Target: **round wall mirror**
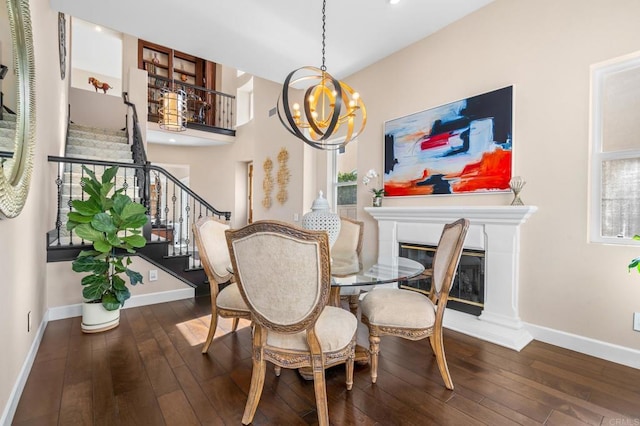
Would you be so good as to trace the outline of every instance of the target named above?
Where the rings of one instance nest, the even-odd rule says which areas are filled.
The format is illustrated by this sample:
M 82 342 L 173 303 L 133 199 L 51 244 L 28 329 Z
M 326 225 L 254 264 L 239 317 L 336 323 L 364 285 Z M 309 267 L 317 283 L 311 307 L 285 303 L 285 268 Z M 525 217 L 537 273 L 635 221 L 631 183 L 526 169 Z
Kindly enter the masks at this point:
M 32 169 L 35 138 L 35 73 L 32 30 L 28 0 L 5 0 L 5 14 L 0 14 L 0 18 L 6 18 L 10 32 L 9 40 L 4 40 L 5 36 L 0 34 L 2 51 L 6 52 L 10 48 L 12 60 L 8 63 L 1 63 L 7 68 L 4 72 L 6 77 L 10 72 L 15 78 L 12 87 L 5 87 L 4 78 L 1 88 L 4 93 L 6 89 L 8 101 L 15 92 L 15 109 L 9 108 L 11 113 L 15 113 L 15 131 L 4 132 L 12 136 L 14 141 L 9 153 L 0 157 L 0 218 L 12 218 L 19 215 L 24 205 L 28 193 Z M 11 115 L 3 105 L 2 115 Z M 8 56 L 2 52 L 3 60 Z M 12 79 L 7 79 L 8 86 Z

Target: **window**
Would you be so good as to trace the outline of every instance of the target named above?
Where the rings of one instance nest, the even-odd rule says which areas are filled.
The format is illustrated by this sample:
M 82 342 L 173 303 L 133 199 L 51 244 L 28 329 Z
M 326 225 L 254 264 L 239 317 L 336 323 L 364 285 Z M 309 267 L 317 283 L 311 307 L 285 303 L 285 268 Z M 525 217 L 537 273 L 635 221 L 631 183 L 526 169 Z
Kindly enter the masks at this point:
M 592 113 L 591 200 L 590 239 L 594 242 L 617 243 L 627 244 L 635 234 L 640 234 L 640 53 L 592 66 Z
M 357 185 L 358 181 L 357 164 L 357 139 L 352 141 L 345 147 L 344 151 L 338 150 L 330 152 L 333 157 L 333 171 L 332 173 L 335 198 L 336 212 L 341 216 L 357 219 Z
M 253 119 L 253 103 L 254 99 L 253 84 L 253 78 L 250 78 L 247 82 L 237 89 L 236 97 L 237 101 L 236 105 L 237 107 L 237 121 L 236 125 L 240 126 L 247 123 Z

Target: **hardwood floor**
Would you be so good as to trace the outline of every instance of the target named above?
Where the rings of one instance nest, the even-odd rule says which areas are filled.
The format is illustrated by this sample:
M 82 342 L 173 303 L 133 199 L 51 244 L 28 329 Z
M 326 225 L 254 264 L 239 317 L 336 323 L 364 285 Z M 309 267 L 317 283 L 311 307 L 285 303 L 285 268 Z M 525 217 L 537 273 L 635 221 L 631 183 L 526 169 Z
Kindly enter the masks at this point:
M 208 355 L 199 352 L 207 334 L 209 298 L 193 299 L 123 310 L 119 328 L 100 334 L 87 335 L 80 332 L 80 318 L 49 322 L 14 418 L 15 425 L 240 425 L 251 375 L 251 344 L 248 323 L 244 322 L 236 333 L 229 332 L 231 321 L 222 319 Z M 414 425 L 437 424 L 466 425 L 479 424 L 496 425 L 519 424 L 640 426 L 640 371 L 539 342 L 533 342 L 519 353 L 457 333 L 445 330 L 445 347 L 455 391 L 447 391 L 443 384 L 427 341 L 413 342 L 391 337 L 382 338 L 378 382 L 371 385 L 368 366 L 356 366 L 353 390 L 347 391 L 344 384 L 344 365 L 326 371 L 330 421 L 336 425 Z M 277 378 L 270 367 L 254 424 L 259 425 L 304 425 L 317 423 L 312 382 L 305 382 L 295 371 L 285 370 Z M 359 331 L 359 341 L 366 342 L 367 334 L 365 328 Z

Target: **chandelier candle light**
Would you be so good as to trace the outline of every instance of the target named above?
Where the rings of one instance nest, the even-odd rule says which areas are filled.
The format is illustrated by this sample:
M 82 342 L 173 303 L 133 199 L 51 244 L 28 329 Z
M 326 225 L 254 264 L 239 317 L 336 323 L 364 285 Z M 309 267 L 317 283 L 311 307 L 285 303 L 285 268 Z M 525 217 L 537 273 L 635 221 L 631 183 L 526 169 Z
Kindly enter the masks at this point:
M 326 0 L 323 0 L 322 15 L 322 64 L 320 68 L 307 66 L 294 70 L 286 77 L 281 94 L 278 100 L 277 109 L 279 120 L 289 132 L 314 148 L 326 150 L 335 150 L 343 148 L 363 131 L 366 123 L 366 110 L 358 92 L 354 91 L 349 85 L 334 78 L 326 71 L 325 60 L 325 42 Z

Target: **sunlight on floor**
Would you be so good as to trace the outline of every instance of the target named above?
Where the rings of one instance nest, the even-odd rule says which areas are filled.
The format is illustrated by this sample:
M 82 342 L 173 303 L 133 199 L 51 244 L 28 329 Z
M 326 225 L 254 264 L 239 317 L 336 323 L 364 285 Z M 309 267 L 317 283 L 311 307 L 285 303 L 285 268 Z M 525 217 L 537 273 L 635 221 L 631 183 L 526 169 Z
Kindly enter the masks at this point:
M 176 324 L 177 329 L 179 330 L 187 342 L 192 346 L 202 345 L 205 341 L 208 333 L 211 315 L 205 315 L 191 320 Z M 214 340 L 231 333 L 232 323 L 233 320 L 228 318 L 219 318 L 215 335 Z M 240 319 L 236 332 L 251 325 L 250 321 L 244 319 Z

